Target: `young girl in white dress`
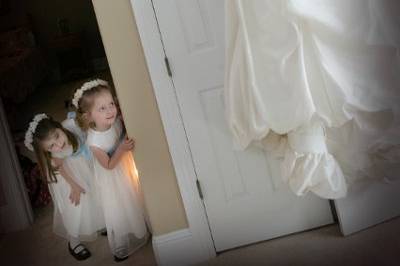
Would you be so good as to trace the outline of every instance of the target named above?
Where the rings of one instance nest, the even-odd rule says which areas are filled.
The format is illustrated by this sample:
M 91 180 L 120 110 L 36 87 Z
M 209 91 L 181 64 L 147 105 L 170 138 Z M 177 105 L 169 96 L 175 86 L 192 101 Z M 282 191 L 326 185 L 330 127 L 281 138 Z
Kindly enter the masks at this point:
M 61 124 L 45 114 L 37 114 L 30 124 L 25 136 L 25 144 L 28 149 L 35 152 L 40 170 L 43 177 L 48 184 L 51 196 L 54 203 L 54 212 L 53 229 L 56 234 L 68 240 L 68 249 L 72 256 L 78 260 L 88 259 L 91 255 L 90 251 L 80 242 L 83 241 L 91 241 L 95 239 L 98 231 L 105 227 L 104 220 L 102 212 L 100 208 L 94 188 L 92 175 L 90 152 L 85 145 L 85 135 L 75 123 L 74 119 L 67 119 Z
M 72 102 L 77 108 L 77 120 L 82 129 L 87 130 L 87 144 L 93 153 L 94 161 L 94 174 L 101 197 L 109 242 L 115 261 L 123 261 L 133 252 L 145 244 L 148 237 L 140 193 L 138 176 L 132 153 L 134 146 L 134 141 L 126 137 L 113 96 L 107 82 L 100 80 L 94 80 L 84 84 L 81 88 L 76 91 Z

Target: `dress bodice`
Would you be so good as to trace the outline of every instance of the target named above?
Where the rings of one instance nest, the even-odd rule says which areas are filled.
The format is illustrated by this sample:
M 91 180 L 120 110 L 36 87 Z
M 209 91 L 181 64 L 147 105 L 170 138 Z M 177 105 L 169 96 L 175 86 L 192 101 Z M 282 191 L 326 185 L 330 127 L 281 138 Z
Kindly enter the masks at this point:
M 117 118 L 115 122 L 108 130 L 104 131 L 97 131 L 93 129 L 89 129 L 88 134 L 87 141 L 87 145 L 89 146 L 93 146 L 97 147 L 110 154 L 115 150 L 121 139 L 121 136 L 123 133 L 121 120 Z

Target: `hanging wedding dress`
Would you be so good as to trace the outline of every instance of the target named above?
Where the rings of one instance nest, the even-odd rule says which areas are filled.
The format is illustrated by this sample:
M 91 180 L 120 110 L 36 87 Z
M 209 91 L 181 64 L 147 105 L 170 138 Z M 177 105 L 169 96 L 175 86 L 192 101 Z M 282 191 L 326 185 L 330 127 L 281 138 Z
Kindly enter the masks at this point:
M 358 178 L 371 177 L 389 178 L 385 165 L 397 166 L 399 162 L 399 130 L 398 115 L 400 74 L 400 4 L 393 0 L 312 0 L 271 0 L 245 1 L 226 1 L 226 24 L 227 36 L 225 94 L 227 118 L 237 146 L 243 149 L 254 142 L 262 142 L 264 148 L 282 159 L 282 177 L 297 195 L 305 195 L 309 190 L 323 198 L 340 198 L 346 195 L 347 185 Z

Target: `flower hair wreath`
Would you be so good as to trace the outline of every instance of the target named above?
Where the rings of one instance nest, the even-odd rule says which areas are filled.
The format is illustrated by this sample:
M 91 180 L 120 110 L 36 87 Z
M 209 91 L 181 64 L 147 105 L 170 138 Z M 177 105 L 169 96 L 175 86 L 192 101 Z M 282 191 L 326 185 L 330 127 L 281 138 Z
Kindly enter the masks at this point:
M 78 103 L 84 92 L 98 86 L 108 86 L 108 84 L 106 81 L 99 79 L 94 79 L 96 80 L 89 81 L 85 83 L 80 87 L 82 88 L 77 89 L 72 100 L 72 104 L 77 108 L 79 108 L 79 107 Z
M 44 113 L 40 114 L 37 114 L 29 124 L 28 130 L 27 131 L 25 135 L 24 145 L 31 151 L 34 151 L 34 149 L 32 145 L 33 139 L 33 135 L 35 132 L 38 125 L 41 120 L 48 118 L 49 117 L 45 114 Z

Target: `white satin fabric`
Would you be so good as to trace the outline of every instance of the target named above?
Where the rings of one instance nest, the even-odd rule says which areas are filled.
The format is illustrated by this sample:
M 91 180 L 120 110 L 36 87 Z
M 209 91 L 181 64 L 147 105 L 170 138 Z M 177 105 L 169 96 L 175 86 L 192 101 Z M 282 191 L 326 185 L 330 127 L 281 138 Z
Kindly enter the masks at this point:
M 105 169 L 96 158 L 93 159 L 94 175 L 96 186 L 100 194 L 102 208 L 104 213 L 105 222 L 107 230 L 109 245 L 113 254 L 119 258 L 123 258 L 128 256 L 146 244 L 148 238 L 148 234 L 145 220 L 144 208 L 137 170 L 132 153 L 127 151 L 120 159 L 116 166 L 112 169 Z M 97 131 L 89 128 L 87 140 L 88 147 L 96 147 L 110 154 L 112 154 L 120 143 L 124 136 L 122 122 L 118 117 L 114 124 L 107 131 Z
M 237 146 L 242 149 L 254 142 L 261 141 L 266 149 L 282 156 L 282 177 L 297 195 L 305 195 L 309 190 L 323 198 L 338 198 L 346 196 L 347 184 L 363 177 L 394 179 L 388 175 L 388 165 L 398 168 L 399 158 L 398 112 L 400 83 L 400 3 L 394 0 L 280 0 L 236 0 L 226 2 L 226 62 L 225 99 L 227 119 Z
M 56 234 L 69 240 L 73 237 L 83 241 L 92 241 L 96 239 L 99 231 L 105 227 L 104 215 L 99 200 L 99 196 L 95 186 L 93 175 L 93 164 L 91 159 L 86 157 L 82 154 L 77 154 L 73 155 L 73 146 L 69 144 L 63 151 L 56 153 L 52 153 L 52 157 L 63 159 L 64 166 L 66 166 L 66 170 L 70 175 L 86 192 L 80 196 L 80 202 L 76 207 L 69 198 L 71 191 L 71 187 L 61 175 L 57 172 L 57 182 L 49 183 L 49 190 L 54 203 L 53 229 Z M 62 126 L 76 137 L 80 145 L 84 145 L 86 138 L 86 134 L 79 128 L 74 119 L 67 119 L 62 122 Z M 79 146 L 78 149 L 83 149 Z

